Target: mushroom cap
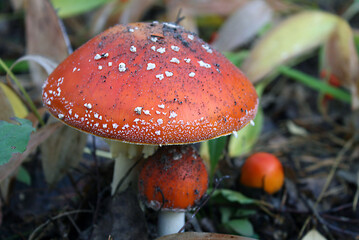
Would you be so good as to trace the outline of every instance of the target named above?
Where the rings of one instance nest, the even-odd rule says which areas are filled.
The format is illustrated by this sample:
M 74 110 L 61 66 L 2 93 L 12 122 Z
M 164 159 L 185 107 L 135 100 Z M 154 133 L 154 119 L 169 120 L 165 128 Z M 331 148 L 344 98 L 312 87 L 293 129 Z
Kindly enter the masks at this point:
M 175 24 L 153 22 L 155 23 L 136 23 L 125 25 L 117 25 L 107 30 L 85 43 L 66 59 L 50 74 L 43 87 L 43 102 L 52 115 L 74 128 L 106 138 L 140 144 L 182 144 L 202 141 L 229 134 L 242 128 L 256 116 L 258 100 L 254 87 L 241 71 L 222 55 L 192 33 Z
M 140 173 L 139 178 L 139 194 L 141 199 L 147 206 L 156 210 L 163 209 L 161 210 L 181 211 L 188 210 L 196 204 L 206 192 L 208 184 L 208 174 L 205 165 L 197 152 L 190 144 L 183 146 L 162 147 L 152 156 L 146 160 Z
M 257 152 L 259 153 L 252 154 L 245 162 L 241 169 L 240 182 L 244 186 L 263 189 L 266 193 L 272 194 L 280 190 L 284 183 L 284 172 L 283 167 L 280 161 L 273 154 L 262 152 Z

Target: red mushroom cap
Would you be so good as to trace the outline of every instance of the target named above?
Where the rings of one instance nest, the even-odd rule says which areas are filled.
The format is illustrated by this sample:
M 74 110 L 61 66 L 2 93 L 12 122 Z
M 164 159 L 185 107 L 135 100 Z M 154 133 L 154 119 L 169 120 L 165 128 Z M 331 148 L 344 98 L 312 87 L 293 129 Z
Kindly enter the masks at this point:
M 231 133 L 240 129 L 255 117 L 258 101 L 254 87 L 238 68 L 233 65 L 221 54 L 213 49 L 195 35 L 172 23 L 135 23 L 127 25 L 117 25 L 96 36 L 78 49 L 58 66 L 48 78 L 43 87 L 43 102 L 53 115 L 69 125 L 79 129 L 102 137 L 135 143 L 148 144 L 179 144 L 202 141 Z
M 245 162 L 241 170 L 240 183 L 246 186 L 255 188 L 259 188 L 263 189 L 266 193 L 272 194 L 280 190 L 284 183 L 284 172 L 283 167 L 281 163 L 276 156 L 272 154 L 263 152 L 257 152 L 259 153 L 252 154 Z
M 159 149 L 156 154 L 147 159 L 140 173 L 139 180 L 139 190 L 140 198 L 144 201 L 146 205 L 156 210 L 161 208 L 164 210 L 185 210 L 189 209 L 196 204 L 206 192 L 208 183 L 208 175 L 204 163 L 192 146 L 188 145 L 180 147 L 164 147 Z

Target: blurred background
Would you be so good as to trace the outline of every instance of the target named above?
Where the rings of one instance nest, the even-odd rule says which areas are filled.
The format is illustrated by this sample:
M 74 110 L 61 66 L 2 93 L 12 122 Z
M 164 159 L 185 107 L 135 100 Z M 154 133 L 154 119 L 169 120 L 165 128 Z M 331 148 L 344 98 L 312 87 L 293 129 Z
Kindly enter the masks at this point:
M 0 125 L 0 182 L 1 189 L 0 207 L 0 239 L 128 239 L 141 229 L 141 239 L 155 239 L 156 212 L 147 209 L 145 214 L 129 202 L 136 201 L 136 196 L 126 195 L 113 199 L 110 194 L 113 163 L 107 144 L 98 138 L 88 136 L 50 120 L 41 102 L 42 84 L 52 70 L 74 50 L 99 33 L 116 24 L 144 21 L 148 22 L 157 21 L 173 22 L 182 17 L 180 25 L 196 34 L 222 53 L 246 74 L 255 86 L 260 99 L 260 107 L 254 123 L 236 134 L 213 140 L 197 145 L 208 168 L 211 183 L 206 204 L 202 205 L 186 227 L 187 231 L 210 232 L 239 235 L 258 239 L 359 239 L 359 212 L 358 208 L 359 189 L 359 147 L 358 142 L 359 114 L 359 58 L 359 1 L 353 0 L 102 0 L 1 0 L 0 5 L 0 119 L 11 125 Z M 257 152 L 267 152 L 276 156 L 284 167 L 285 179 L 283 187 L 274 194 L 267 193 L 264 187 L 253 189 L 244 186 L 240 179 L 242 166 L 248 156 Z M 15 156 L 8 149 L 6 139 L 12 131 L 19 132 L 19 147 L 25 148 Z M 13 130 L 11 126 L 16 123 L 13 117 L 29 120 Z M 125 214 L 136 218 L 135 222 L 126 220 Z

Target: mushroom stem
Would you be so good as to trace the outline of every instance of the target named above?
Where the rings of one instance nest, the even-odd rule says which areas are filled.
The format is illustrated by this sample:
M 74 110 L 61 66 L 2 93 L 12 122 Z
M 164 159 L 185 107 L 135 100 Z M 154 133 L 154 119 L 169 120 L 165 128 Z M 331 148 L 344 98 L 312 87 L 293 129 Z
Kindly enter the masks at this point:
M 171 234 L 178 233 L 180 229 L 184 226 L 185 222 L 185 212 L 183 211 L 178 212 L 170 211 L 160 211 L 158 218 L 158 232 L 159 236 L 162 236 Z
M 118 185 L 121 181 L 121 187 L 120 185 L 117 192 L 121 192 L 128 188 L 131 185 L 137 188 L 137 181 L 139 169 L 139 165 L 134 167 L 137 160 L 142 156 L 146 158 L 152 155 L 155 151 L 157 149 L 156 146 L 148 145 L 140 145 L 125 143 L 121 142 L 109 141 L 111 154 L 114 159 L 115 163 L 111 188 L 111 194 L 114 195 L 116 191 Z M 135 167 L 132 169 L 130 168 Z

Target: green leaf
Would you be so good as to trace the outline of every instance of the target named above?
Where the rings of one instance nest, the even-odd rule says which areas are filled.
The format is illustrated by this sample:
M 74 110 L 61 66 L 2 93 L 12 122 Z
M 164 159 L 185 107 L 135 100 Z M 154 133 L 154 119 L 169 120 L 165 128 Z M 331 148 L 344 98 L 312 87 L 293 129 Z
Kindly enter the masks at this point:
M 54 7 L 54 9 L 58 11 L 58 15 L 63 18 L 72 16 L 84 13 L 89 11 L 106 3 L 111 1 L 113 0 L 51 0 L 52 3 Z
M 7 163 L 11 158 L 13 153 L 23 153 L 26 149 L 27 145 L 29 141 L 31 132 L 36 131 L 32 126 L 31 121 L 25 119 L 15 118 L 15 120 L 20 124 L 12 124 L 5 121 L 0 121 L 0 165 Z
M 238 157 L 249 152 L 257 141 L 258 138 L 261 132 L 263 124 L 263 112 L 261 108 L 259 108 L 256 116 L 254 120 L 255 125 L 253 126 L 249 124 L 245 127 L 237 132 L 237 136 L 236 136 L 232 134 L 230 137 L 228 151 L 229 149 L 229 156 L 232 157 Z
M 210 156 L 210 179 L 212 179 L 215 170 L 217 165 L 223 154 L 223 152 L 225 148 L 227 140 L 227 137 L 218 137 L 220 138 L 213 139 L 208 141 L 209 152 Z
M 18 172 L 16 178 L 17 180 L 27 185 L 31 185 L 31 177 L 29 173 L 25 168 L 20 165 L 18 169 Z
M 250 198 L 246 196 L 239 192 L 227 189 L 218 189 L 213 192 L 212 198 L 217 197 L 215 196 L 220 196 L 224 197 L 227 201 L 234 202 L 241 204 L 249 204 L 256 203 L 256 200 Z
M 325 42 L 339 22 L 344 20 L 335 15 L 320 11 L 305 11 L 291 16 L 266 34 L 261 40 L 252 50 L 249 56 L 245 61 L 242 66 L 243 71 L 250 80 L 255 83 L 272 72 L 276 67 L 285 63 L 295 58 L 311 51 Z
M 254 234 L 253 226 L 252 226 L 251 222 L 247 219 L 234 219 L 236 220 L 232 220 L 226 223 L 225 225 L 231 228 L 232 230 L 241 235 L 248 236 L 253 236 Z

